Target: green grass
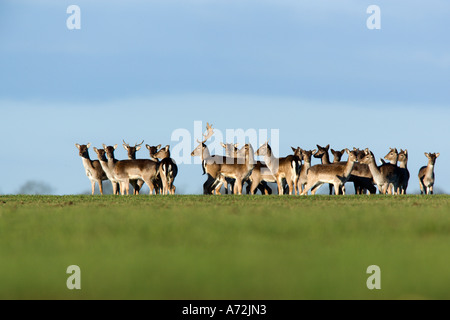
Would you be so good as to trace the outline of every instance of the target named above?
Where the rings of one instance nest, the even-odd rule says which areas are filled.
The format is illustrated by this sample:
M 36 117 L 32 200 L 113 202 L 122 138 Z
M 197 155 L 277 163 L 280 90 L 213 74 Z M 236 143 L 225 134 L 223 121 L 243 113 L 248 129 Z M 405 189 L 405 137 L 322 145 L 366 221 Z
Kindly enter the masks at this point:
M 0 299 L 417 299 L 450 299 L 450 196 L 350 196 L 340 197 L 318 196 L 314 197 L 264 196 L 69 196 L 0 196 Z M 68 290 L 66 268 L 74 264 L 81 267 L 81 290 Z M 368 290 L 366 268 L 377 264 L 381 269 L 381 290 Z

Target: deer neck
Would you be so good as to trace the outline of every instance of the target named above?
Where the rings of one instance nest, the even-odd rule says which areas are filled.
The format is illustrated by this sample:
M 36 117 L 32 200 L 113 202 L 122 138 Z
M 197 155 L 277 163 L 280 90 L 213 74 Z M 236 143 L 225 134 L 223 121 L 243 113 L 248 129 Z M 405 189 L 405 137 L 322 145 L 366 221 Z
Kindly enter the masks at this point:
M 355 161 L 352 161 L 348 160 L 344 171 L 344 177 L 347 178 L 350 176 L 353 170 L 355 163 Z
M 374 157 L 368 164 L 369 169 L 375 181 L 379 181 L 382 180 L 382 176 L 381 172 L 379 168 L 376 164 Z
M 311 168 L 311 161 L 305 161 L 303 165 L 303 168 L 304 166 L 306 170 L 307 169 Z
M 430 178 L 431 179 L 433 175 L 434 171 L 434 165 L 431 161 L 431 159 L 428 163 L 425 175 L 426 178 Z
M 266 163 L 266 165 L 272 173 L 274 176 L 278 171 L 278 162 L 276 158 L 273 155 L 271 151 L 267 150 L 267 152 L 265 156 L 264 155 L 264 160 Z
M 80 158 L 82 158 L 83 167 L 84 166 L 86 170 L 91 169 L 93 169 L 92 159 L 91 161 L 90 157 L 88 153 Z
M 107 164 L 110 169 L 113 169 L 114 168 L 117 161 L 113 155 L 112 157 L 108 157 Z
M 321 160 L 323 165 L 324 164 L 330 164 L 330 161 L 329 157 L 328 152 L 325 152 L 322 157 Z
M 407 169 L 407 161 L 402 161 L 399 163 L 399 167 L 403 169 Z
M 203 162 L 204 160 L 209 158 L 211 157 L 210 152 L 207 146 L 204 146 L 206 147 L 202 150 L 202 154 L 201 159 Z
M 154 161 L 155 162 L 159 162 L 159 159 L 156 158 L 152 155 L 150 155 L 150 160 Z
M 252 169 L 255 165 L 254 154 L 253 150 L 250 150 L 248 154 L 245 155 L 245 163 L 248 170 Z

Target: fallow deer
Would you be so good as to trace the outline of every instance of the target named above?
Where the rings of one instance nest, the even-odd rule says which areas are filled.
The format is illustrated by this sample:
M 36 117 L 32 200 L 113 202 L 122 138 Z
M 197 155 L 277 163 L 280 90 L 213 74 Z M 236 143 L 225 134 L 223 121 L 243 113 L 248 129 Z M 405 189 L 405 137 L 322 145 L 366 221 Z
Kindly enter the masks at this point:
M 222 147 L 225 149 L 225 157 L 233 158 L 237 158 L 239 149 L 238 148 L 239 143 L 233 144 L 234 143 L 229 143 L 223 144 L 225 143 L 221 142 Z M 225 190 L 225 194 L 228 194 L 229 190 L 229 186 L 231 190 L 231 193 L 233 193 L 234 183 L 235 183 L 235 179 L 229 178 L 224 178 L 224 180 L 219 183 L 215 190 L 216 194 L 220 194 L 220 189 L 223 184 Z
M 327 183 L 332 184 L 339 195 L 342 192 L 345 196 L 345 190 L 344 186 L 351 174 L 354 166 L 357 161 L 358 161 L 356 152 L 346 149 L 346 153 L 348 154 L 348 159 L 346 163 L 322 164 L 317 165 L 313 166 L 308 170 L 307 177 L 307 182 L 305 187 L 301 195 L 306 195 L 309 190 L 311 190 L 311 194 L 314 195 L 322 184 Z
M 300 166 L 298 157 L 291 155 L 281 158 L 276 158 L 273 154 L 272 150 L 267 141 L 257 150 L 256 155 L 263 156 L 266 164 L 272 174 L 275 178 L 278 186 L 278 191 L 279 195 L 283 195 L 284 191 L 283 180 L 286 180 L 289 189 L 288 194 L 297 194 L 297 187 L 298 169 Z
M 115 164 L 118 160 L 114 159 L 114 151 L 117 147 L 117 145 L 108 147 L 103 143 L 103 149 L 98 149 L 95 147 L 93 148 L 97 155 L 103 170 L 108 178 L 111 182 L 113 190 L 113 195 L 119 194 L 120 190 L 119 183 L 116 179 L 113 172 Z
M 436 161 L 436 160 L 440 155 L 440 153 L 425 153 L 425 155 L 428 159 L 428 164 L 420 169 L 418 174 L 421 192 L 421 194 L 434 194 L 434 190 L 435 176 L 434 169 Z
M 408 153 L 407 149 L 403 150 L 401 149 L 398 155 L 399 169 L 400 167 L 399 174 L 400 172 L 399 187 L 398 193 L 401 194 L 406 194 L 407 189 L 410 176 L 410 175 L 409 171 L 407 167 L 408 159 Z
M 211 194 L 218 184 L 226 177 L 235 179 L 234 194 L 242 194 L 242 186 L 243 182 L 251 173 L 254 167 L 253 148 L 249 143 L 245 145 L 242 150 L 243 153 L 242 158 L 229 158 L 215 155 L 211 156 L 208 148 L 205 143 L 214 133 L 212 126 L 207 123 L 207 133 L 204 137 L 203 141 L 197 141 L 200 144 L 192 151 L 191 156 L 200 156 L 202 161 L 202 165 L 208 176 L 208 180 L 203 184 L 204 194 Z
M 392 193 L 390 187 L 388 186 L 392 184 L 394 186 L 394 190 L 398 190 L 399 180 L 399 171 L 397 166 L 389 163 L 384 164 L 380 166 L 377 166 L 374 155 L 367 147 L 364 151 L 365 155 L 361 162 L 368 165 L 374 181 L 377 186 L 379 190 L 380 194 Z
M 298 194 L 301 195 L 307 182 L 307 175 L 308 171 L 311 167 L 311 162 L 312 156 L 317 150 L 315 149 L 311 151 L 304 150 L 299 147 L 298 147 L 296 151 L 297 154 L 299 154 L 300 158 L 303 159 L 303 164 L 301 168 L 297 184 L 298 188 Z
M 152 195 L 155 188 L 155 182 L 158 178 L 158 174 L 159 164 L 149 159 L 136 159 L 134 160 L 123 160 L 117 162 L 114 168 L 114 175 L 120 183 L 121 195 L 129 194 L 129 185 L 131 180 L 143 180 L 149 187 L 150 191 L 150 195 Z
M 342 157 L 346 151 L 344 150 L 346 149 L 344 149 L 340 151 L 336 151 L 333 149 L 330 150 L 333 155 L 334 159 L 333 158 L 333 163 L 337 163 L 341 162 Z
M 359 195 L 368 193 L 367 191 L 371 194 L 376 194 L 376 189 L 371 172 L 367 164 L 361 163 L 361 161 L 365 156 L 365 151 L 354 147 L 354 151 L 358 153 L 357 154 L 358 161 L 355 165 L 353 169 L 352 173 L 348 181 L 349 182 L 353 182 L 355 191 L 355 194 L 359 194 Z
M 243 182 L 248 184 L 246 190 L 247 194 L 255 194 L 258 189 L 262 194 L 271 194 L 272 192 L 271 188 L 268 186 L 267 182 L 275 182 L 275 179 L 267 168 L 267 167 L 264 163 L 260 161 L 256 161 L 255 165 L 250 176 Z M 222 146 L 225 150 L 225 156 L 229 158 L 237 158 L 244 151 L 238 149 L 238 144 L 228 143 L 227 144 L 221 143 Z M 225 178 L 224 187 L 227 194 L 227 185 L 230 185 L 232 190 L 235 182 L 235 180 L 230 178 Z
M 394 165 L 396 165 L 398 164 L 399 154 L 398 150 L 395 148 L 390 148 L 390 150 L 388 154 L 384 157 L 384 159 L 390 161 L 388 162 Z M 382 164 L 384 164 L 384 161 L 382 161 Z
M 75 145 L 79 151 L 79 155 L 82 159 L 82 162 L 85 169 L 86 174 L 90 181 L 91 181 L 92 195 L 94 195 L 95 187 L 95 183 L 97 183 L 99 187 L 100 194 L 104 195 L 103 194 L 103 190 L 102 181 L 106 180 L 108 179 L 99 161 L 97 160 L 91 160 L 89 156 L 89 152 L 88 150 L 91 144 L 83 145 L 76 143 Z
M 175 187 L 173 184 L 175 178 L 178 172 L 178 168 L 174 160 L 170 156 L 169 145 L 167 145 L 158 151 L 154 156 L 156 158 L 161 160 L 159 164 L 159 172 L 162 182 L 163 189 L 162 194 L 175 194 Z
M 149 152 L 149 159 L 159 164 L 159 159 L 155 157 L 156 154 L 161 147 L 161 144 L 160 144 L 156 146 L 151 146 L 147 144 L 146 143 L 146 148 L 147 148 Z M 155 192 L 157 194 L 162 194 L 163 190 L 163 186 L 161 178 L 161 177 L 158 173 L 158 177 L 154 180 Z
M 142 143 L 143 145 L 144 140 L 139 144 L 136 143 L 135 146 L 131 146 L 123 140 L 123 146 L 126 151 L 127 151 L 128 159 L 131 160 L 136 160 L 136 152 L 140 150 Z M 140 189 L 141 189 L 144 182 L 143 180 L 138 180 L 133 179 L 129 181 L 133 187 L 135 195 L 139 194 Z
M 314 158 L 317 158 L 321 160 L 321 164 L 324 165 L 332 164 L 331 163 L 329 157 L 328 151 L 330 147 L 329 143 L 327 146 L 323 147 L 319 145 L 317 145 L 317 151 L 313 154 Z M 332 195 L 333 193 L 333 185 L 331 184 L 329 184 L 329 195 Z M 335 193 L 337 194 L 337 190 Z

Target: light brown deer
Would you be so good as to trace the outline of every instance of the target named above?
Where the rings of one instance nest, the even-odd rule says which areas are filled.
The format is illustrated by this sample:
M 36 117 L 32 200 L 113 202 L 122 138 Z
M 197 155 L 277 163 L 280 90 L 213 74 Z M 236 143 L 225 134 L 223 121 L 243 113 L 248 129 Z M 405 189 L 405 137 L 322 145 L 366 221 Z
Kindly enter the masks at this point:
M 242 194 L 242 187 L 243 181 L 248 178 L 252 171 L 254 166 L 253 149 L 250 144 L 246 144 L 243 148 L 243 153 L 242 157 L 234 158 L 228 158 L 221 156 L 211 155 L 208 148 L 205 143 L 214 133 L 212 127 L 207 122 L 207 133 L 204 137 L 203 141 L 197 141 L 200 144 L 192 151 L 191 156 L 200 156 L 201 158 L 204 171 L 208 176 L 208 180 L 203 184 L 204 194 L 211 194 L 218 184 L 222 182 L 225 177 L 235 179 L 234 194 Z
M 361 162 L 368 165 L 372 175 L 373 179 L 379 190 L 380 194 L 392 194 L 391 188 L 388 187 L 392 184 L 394 186 L 394 190 L 398 190 L 399 180 L 399 171 L 397 166 L 389 163 L 384 164 L 377 167 L 374 155 L 367 147 L 364 151 L 365 155 Z
M 420 169 L 418 174 L 421 192 L 421 194 L 434 194 L 434 190 L 435 176 L 434 169 L 436 161 L 436 160 L 440 155 L 440 153 L 425 153 L 425 155 L 428 159 L 428 164 Z
M 239 150 L 238 147 L 239 144 L 227 143 L 225 144 L 221 142 L 222 147 L 225 149 L 225 157 L 232 158 L 237 158 Z M 229 178 L 223 178 L 223 179 L 217 186 L 215 190 L 216 194 L 220 194 L 220 189 L 223 184 L 225 190 L 225 194 L 229 194 L 229 188 L 231 191 L 231 193 L 233 193 L 234 183 L 235 183 L 235 179 Z
M 93 148 L 97 155 L 103 170 L 108 178 L 111 182 L 113 190 L 113 194 L 115 195 L 119 194 L 120 190 L 119 183 L 115 177 L 113 172 L 115 164 L 118 160 L 114 159 L 114 151 L 117 147 L 117 143 L 115 146 L 107 146 L 103 143 L 103 149 L 98 149 L 95 147 Z
M 324 165 L 332 164 L 331 163 L 329 157 L 328 151 L 330 147 L 329 143 L 327 146 L 323 147 L 319 145 L 315 145 L 317 146 L 317 151 L 313 154 L 314 158 L 317 158 L 321 160 L 321 164 Z M 331 184 L 329 184 L 329 195 L 332 195 L 333 193 L 333 185 Z M 335 192 L 336 194 L 338 193 L 336 192 Z
M 356 152 L 346 149 L 346 153 L 348 154 L 348 159 L 346 163 L 323 164 L 312 166 L 308 171 L 307 178 L 307 182 L 305 187 L 301 195 L 306 195 L 309 190 L 311 190 L 311 194 L 314 195 L 323 183 L 328 183 L 334 186 L 334 189 L 338 192 L 335 194 L 345 194 L 345 190 L 344 186 L 351 174 L 355 163 L 358 161 Z
M 298 155 L 303 161 L 298 179 L 297 185 L 298 187 L 298 194 L 301 195 L 307 182 L 307 175 L 308 171 L 311 167 L 311 162 L 312 156 L 317 150 L 315 149 L 311 151 L 303 150 L 299 146 L 294 154 Z
M 158 151 L 154 156 L 156 158 L 161 160 L 159 164 L 159 174 L 161 178 L 163 187 L 162 194 L 175 194 L 176 187 L 173 184 L 178 172 L 178 168 L 175 161 L 170 156 L 170 149 L 169 151 L 170 146 L 166 144 L 166 146 Z
M 398 160 L 399 156 L 398 150 L 395 148 L 390 148 L 390 150 L 388 154 L 384 157 L 384 159 L 389 161 L 391 164 L 396 165 L 398 164 Z M 382 161 L 382 164 L 384 164 L 384 161 Z
M 278 191 L 279 195 L 284 195 L 284 189 L 283 180 L 286 180 L 289 189 L 288 194 L 297 194 L 297 187 L 298 169 L 301 164 L 299 164 L 299 159 L 293 155 L 288 155 L 290 156 L 280 158 L 276 158 L 273 154 L 270 146 L 267 141 L 257 150 L 256 155 L 259 156 L 263 156 L 265 163 L 275 178 L 278 186 Z
M 262 193 L 267 195 L 272 193 L 272 189 L 268 186 L 267 182 L 276 182 L 275 179 L 264 163 L 260 161 L 256 161 L 255 165 L 250 176 L 243 182 L 248 184 L 246 190 L 247 194 L 255 194 L 258 189 Z M 243 154 L 243 150 L 238 150 L 238 144 L 228 143 L 227 144 L 221 143 L 222 146 L 225 150 L 225 156 L 231 158 L 238 158 L 239 154 Z M 227 194 L 227 185 L 229 185 L 233 188 L 235 180 L 227 177 L 224 186 Z
M 159 163 L 151 159 L 130 159 L 117 162 L 114 168 L 114 176 L 120 183 L 121 194 L 129 194 L 129 185 L 131 181 L 135 181 L 135 189 L 140 188 L 137 181 L 143 181 L 149 186 L 150 192 L 149 194 L 152 195 L 154 189 L 157 194 L 158 192 L 158 175 Z M 127 156 L 135 158 L 135 152 L 139 150 L 142 143 L 134 147 L 130 147 L 124 140 L 124 147 L 127 151 L 128 148 L 135 148 L 134 152 L 129 152 Z
M 135 146 L 131 146 L 123 140 L 123 146 L 126 151 L 127 151 L 128 159 L 131 160 L 136 160 L 136 152 L 140 150 L 142 143 L 143 145 L 144 140 L 139 144 L 136 143 Z M 131 185 L 132 185 L 134 190 L 134 194 L 137 195 L 141 189 L 145 181 L 137 179 L 133 179 L 129 181 Z
M 91 160 L 89 156 L 89 152 L 88 150 L 91 144 L 83 145 L 76 143 L 75 145 L 79 151 L 79 155 L 82 159 L 82 162 L 87 176 L 91 182 L 92 195 L 94 195 L 95 187 L 95 183 L 97 183 L 99 187 L 100 194 L 104 195 L 103 194 L 103 190 L 102 181 L 108 179 L 99 161 L 97 160 Z

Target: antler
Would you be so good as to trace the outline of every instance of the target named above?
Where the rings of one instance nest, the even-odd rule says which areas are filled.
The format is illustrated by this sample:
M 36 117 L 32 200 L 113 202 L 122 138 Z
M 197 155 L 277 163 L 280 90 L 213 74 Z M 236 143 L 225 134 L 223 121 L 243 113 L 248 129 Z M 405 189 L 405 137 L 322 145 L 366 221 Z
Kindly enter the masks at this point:
M 207 128 L 207 132 L 205 136 L 205 134 L 202 134 L 203 138 L 204 138 L 202 142 L 200 142 L 197 138 L 197 142 L 200 144 L 205 143 L 213 134 L 214 136 L 214 132 L 212 127 L 213 126 L 208 123 L 207 122 L 206 128 Z
M 123 140 L 123 144 L 128 147 L 129 147 L 129 144 L 127 143 Z
M 143 144 L 144 140 L 141 140 L 143 141 L 139 144 L 135 144 L 135 147 L 141 146 Z

